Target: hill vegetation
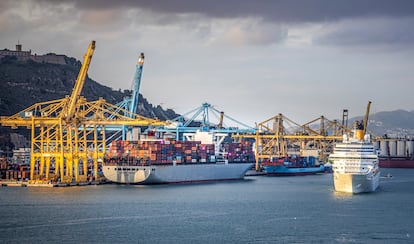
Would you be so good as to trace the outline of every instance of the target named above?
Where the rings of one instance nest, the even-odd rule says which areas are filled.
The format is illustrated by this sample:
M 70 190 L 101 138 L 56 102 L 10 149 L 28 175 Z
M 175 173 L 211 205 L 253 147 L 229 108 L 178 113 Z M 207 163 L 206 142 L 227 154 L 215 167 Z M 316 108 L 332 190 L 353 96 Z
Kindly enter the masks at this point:
M 36 103 L 60 99 L 71 94 L 75 82 L 82 63 L 74 58 L 65 57 L 66 64 L 41 63 L 30 60 L 20 60 L 14 56 L 7 56 L 0 59 L 0 116 L 7 116 L 15 114 Z M 85 97 L 88 101 L 94 101 L 101 97 L 110 103 L 115 104 L 122 101 L 125 97 L 130 96 L 132 91 L 128 90 L 114 90 L 95 81 L 87 76 L 81 95 Z M 164 110 L 160 105 L 154 106 L 150 103 L 140 94 L 139 99 L 138 114 L 151 118 L 157 118 L 161 120 L 171 119 L 180 116 L 170 109 Z M 12 131 L 8 128 L 0 128 L 0 149 L 9 148 L 9 150 L 14 147 L 10 142 L 10 137 L 8 134 Z M 18 129 L 17 133 L 28 134 Z
M 73 58 L 66 57 L 66 65 L 46 63 L 38 63 L 30 60 L 26 61 L 21 61 L 14 57 L 6 56 L 0 60 L 0 115 L 12 115 L 30 106 L 35 103 L 54 100 L 63 98 L 71 93 L 81 65 L 81 63 Z M 101 97 L 111 103 L 115 104 L 123 100 L 123 98 L 130 95 L 132 91 L 126 90 L 113 90 L 112 88 L 102 85 L 95 81 L 87 77 L 81 94 L 89 101 L 94 101 Z M 152 106 L 140 93 L 138 109 L 138 113 L 144 116 L 164 120 L 170 119 L 179 116 L 172 110 L 165 110 L 158 106 Z

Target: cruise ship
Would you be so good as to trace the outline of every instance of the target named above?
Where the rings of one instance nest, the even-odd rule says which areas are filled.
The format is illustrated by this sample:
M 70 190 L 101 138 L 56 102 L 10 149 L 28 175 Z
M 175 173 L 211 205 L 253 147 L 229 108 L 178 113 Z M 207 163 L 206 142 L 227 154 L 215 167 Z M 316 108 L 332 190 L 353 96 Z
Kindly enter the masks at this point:
M 363 123 L 357 123 L 353 132 L 353 136 L 349 139 L 348 135 L 344 135 L 342 143 L 336 144 L 333 151 L 329 156 L 329 160 L 332 164 L 333 172 L 333 178 L 335 191 L 341 192 L 354 193 L 370 192 L 374 191 L 378 188 L 380 175 L 379 167 L 379 163 L 377 151 L 370 139 L 369 135 L 365 133 Z

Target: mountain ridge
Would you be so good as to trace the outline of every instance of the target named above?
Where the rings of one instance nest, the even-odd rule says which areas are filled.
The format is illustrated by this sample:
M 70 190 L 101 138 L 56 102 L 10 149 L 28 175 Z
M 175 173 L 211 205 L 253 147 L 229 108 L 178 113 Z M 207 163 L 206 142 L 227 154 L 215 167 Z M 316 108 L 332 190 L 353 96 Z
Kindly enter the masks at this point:
M 373 131 L 377 136 L 398 137 L 414 137 L 414 110 L 410 111 L 402 109 L 398 109 L 391 111 L 383 111 L 372 114 L 369 115 L 368 124 L 368 130 Z M 362 120 L 364 116 L 356 116 L 349 120 L 351 123 L 356 120 Z

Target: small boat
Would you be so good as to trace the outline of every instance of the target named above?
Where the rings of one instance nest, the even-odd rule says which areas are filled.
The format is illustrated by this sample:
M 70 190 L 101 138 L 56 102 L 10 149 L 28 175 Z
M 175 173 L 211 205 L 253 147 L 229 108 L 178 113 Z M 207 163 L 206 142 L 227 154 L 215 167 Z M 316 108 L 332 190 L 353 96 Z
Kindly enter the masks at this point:
M 389 173 L 388 173 L 384 176 L 379 177 L 381 178 L 393 178 L 393 176 Z
M 309 175 L 313 174 L 322 173 L 326 170 L 323 164 L 315 164 L 315 157 L 287 157 L 279 159 L 275 158 L 271 160 L 273 161 L 268 161 L 262 162 L 262 170 L 268 175 L 284 176 L 305 175 Z

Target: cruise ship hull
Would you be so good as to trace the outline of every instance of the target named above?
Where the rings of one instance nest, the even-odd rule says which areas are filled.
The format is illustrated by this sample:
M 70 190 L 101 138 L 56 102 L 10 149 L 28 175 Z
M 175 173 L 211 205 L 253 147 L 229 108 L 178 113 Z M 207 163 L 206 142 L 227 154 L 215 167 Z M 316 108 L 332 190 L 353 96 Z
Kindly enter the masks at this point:
M 354 193 L 373 192 L 378 188 L 379 184 L 380 172 L 378 171 L 377 173 L 370 176 L 369 175 L 353 174 L 333 173 L 334 181 L 334 185 L 335 191 L 341 192 Z
M 102 170 L 105 177 L 112 182 L 124 184 L 160 184 L 175 183 L 196 182 L 213 181 L 230 180 L 243 179 L 246 172 L 253 167 L 253 163 L 212 163 L 210 164 L 193 164 L 161 165 L 139 166 L 121 166 L 105 165 Z

